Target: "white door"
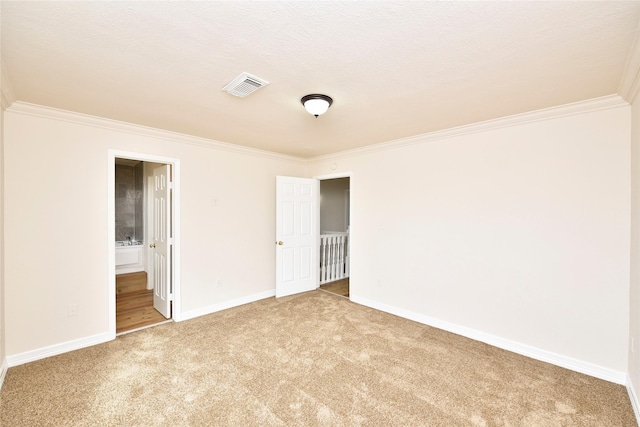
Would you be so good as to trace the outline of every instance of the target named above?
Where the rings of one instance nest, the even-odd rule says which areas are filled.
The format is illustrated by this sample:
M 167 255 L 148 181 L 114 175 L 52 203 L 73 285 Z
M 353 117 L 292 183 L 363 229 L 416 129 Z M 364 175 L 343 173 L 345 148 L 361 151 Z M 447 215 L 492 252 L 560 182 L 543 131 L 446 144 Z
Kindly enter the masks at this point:
M 318 269 L 319 221 L 319 180 L 300 178 L 277 176 L 276 182 L 276 297 L 280 297 L 316 289 L 319 282 Z
M 167 318 L 171 318 L 171 244 L 171 196 L 170 165 L 162 165 L 153 169 L 153 203 L 152 212 L 153 218 L 151 226 L 151 268 L 153 272 L 154 308 Z

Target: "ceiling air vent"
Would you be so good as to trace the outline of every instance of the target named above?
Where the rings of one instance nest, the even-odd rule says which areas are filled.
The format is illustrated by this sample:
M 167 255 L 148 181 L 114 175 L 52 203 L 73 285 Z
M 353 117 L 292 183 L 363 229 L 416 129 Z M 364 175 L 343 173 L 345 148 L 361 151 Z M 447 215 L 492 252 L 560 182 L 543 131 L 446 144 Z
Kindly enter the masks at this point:
M 231 94 L 235 96 L 241 97 L 245 97 L 263 86 L 268 85 L 269 82 L 247 73 L 242 73 L 236 78 L 224 87 L 223 86 L 222 90 Z

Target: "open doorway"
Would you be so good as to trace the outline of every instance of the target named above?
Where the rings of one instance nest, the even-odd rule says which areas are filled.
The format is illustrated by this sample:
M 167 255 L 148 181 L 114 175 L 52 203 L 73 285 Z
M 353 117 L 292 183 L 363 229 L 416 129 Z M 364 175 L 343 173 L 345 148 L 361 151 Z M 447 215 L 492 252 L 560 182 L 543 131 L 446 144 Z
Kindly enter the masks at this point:
M 349 298 L 350 254 L 350 177 L 340 177 L 320 180 L 320 289 L 345 297 Z
M 109 273 L 110 329 L 114 336 L 168 321 L 175 317 L 174 308 L 177 295 L 176 268 L 178 256 L 177 222 L 176 218 L 178 193 L 177 180 L 179 170 L 177 160 L 120 152 L 110 151 L 110 206 L 109 233 L 110 245 Z

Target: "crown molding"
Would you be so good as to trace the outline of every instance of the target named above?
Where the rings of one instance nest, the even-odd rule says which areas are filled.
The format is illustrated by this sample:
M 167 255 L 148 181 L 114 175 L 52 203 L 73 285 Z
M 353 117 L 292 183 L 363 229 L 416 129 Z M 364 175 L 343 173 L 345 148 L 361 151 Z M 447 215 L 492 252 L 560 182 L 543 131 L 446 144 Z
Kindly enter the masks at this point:
M 618 94 L 628 102 L 633 103 L 640 90 L 640 31 L 636 31 L 634 40 L 628 54 L 623 73 L 618 89 Z
M 281 160 L 303 164 L 307 163 L 303 158 L 273 152 L 214 140 L 140 125 L 110 119 L 49 107 L 17 101 L 7 108 L 7 112 L 33 116 L 67 122 L 108 130 L 121 132 L 186 144 L 251 156 Z
M 630 105 L 621 97 L 617 95 L 610 95 L 589 100 L 518 114 L 476 123 L 389 141 L 311 158 L 307 159 L 311 163 L 318 161 L 355 156 L 363 154 L 367 154 L 419 144 L 469 134 L 479 133 L 497 129 L 569 116 L 602 110 L 628 106 Z
M 293 162 L 300 164 L 310 164 L 323 160 L 348 157 L 399 148 L 422 143 L 529 123 L 608 109 L 630 106 L 620 95 L 611 95 L 589 100 L 534 111 L 423 134 L 315 157 L 305 158 L 282 154 L 194 136 L 74 112 L 17 101 L 10 104 L 6 111 L 22 114 L 64 121 L 83 125 L 155 138 L 247 155 Z

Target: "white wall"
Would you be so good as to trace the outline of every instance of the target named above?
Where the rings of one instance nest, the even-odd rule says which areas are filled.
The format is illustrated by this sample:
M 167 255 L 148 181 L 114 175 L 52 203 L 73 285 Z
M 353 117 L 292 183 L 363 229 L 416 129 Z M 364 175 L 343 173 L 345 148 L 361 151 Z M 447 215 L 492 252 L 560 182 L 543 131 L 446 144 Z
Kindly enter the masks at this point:
M 320 192 L 321 196 L 320 209 L 320 213 L 321 231 L 337 231 L 346 232 L 346 204 L 345 191 L 349 189 L 349 178 L 338 178 L 320 181 Z
M 4 271 L 4 113 L 5 109 L 8 105 L 3 90 L 3 67 L 0 59 L 0 145 L 0 386 L 1 388 L 6 370 L 6 349 L 5 314 L 5 300 Z
M 629 298 L 630 316 L 629 320 L 630 338 L 634 342 L 633 346 L 629 345 L 628 356 L 629 360 L 628 371 L 630 384 L 636 395 L 640 390 L 640 359 L 639 355 L 640 349 L 640 235 L 640 99 L 636 98 L 631 110 L 631 234 L 630 294 Z
M 443 133 L 441 138 L 427 136 L 413 144 L 387 144 L 388 149 L 368 149 L 315 159 L 309 170 L 309 176 L 351 171 L 351 296 L 355 301 L 445 325 L 521 349 L 596 370 L 606 378 L 623 379 L 627 369 L 630 227 L 630 108 L 621 102 L 613 107 L 553 118 L 532 122 L 505 121 L 505 126 L 466 134 Z
M 178 142 L 164 138 L 165 133 L 136 133 L 109 129 L 107 120 L 94 126 L 75 123 L 82 116 L 54 112 L 52 120 L 47 109 L 14 104 L 5 114 L 5 218 L 8 225 L 6 229 L 5 277 L 6 309 L 6 334 L 7 354 L 12 357 L 57 344 L 102 334 L 108 331 L 107 223 L 108 149 L 123 150 L 180 159 L 181 173 L 181 236 L 182 240 L 181 311 L 183 315 L 204 312 L 226 302 L 275 291 L 274 227 L 275 223 L 275 175 L 305 176 L 306 165 L 297 159 L 229 148 L 222 144 L 211 146 Z M 68 316 L 68 304 L 77 304 L 77 316 Z M 212 206 L 211 196 L 217 197 L 219 206 Z M 214 286 L 219 278 L 221 286 Z

